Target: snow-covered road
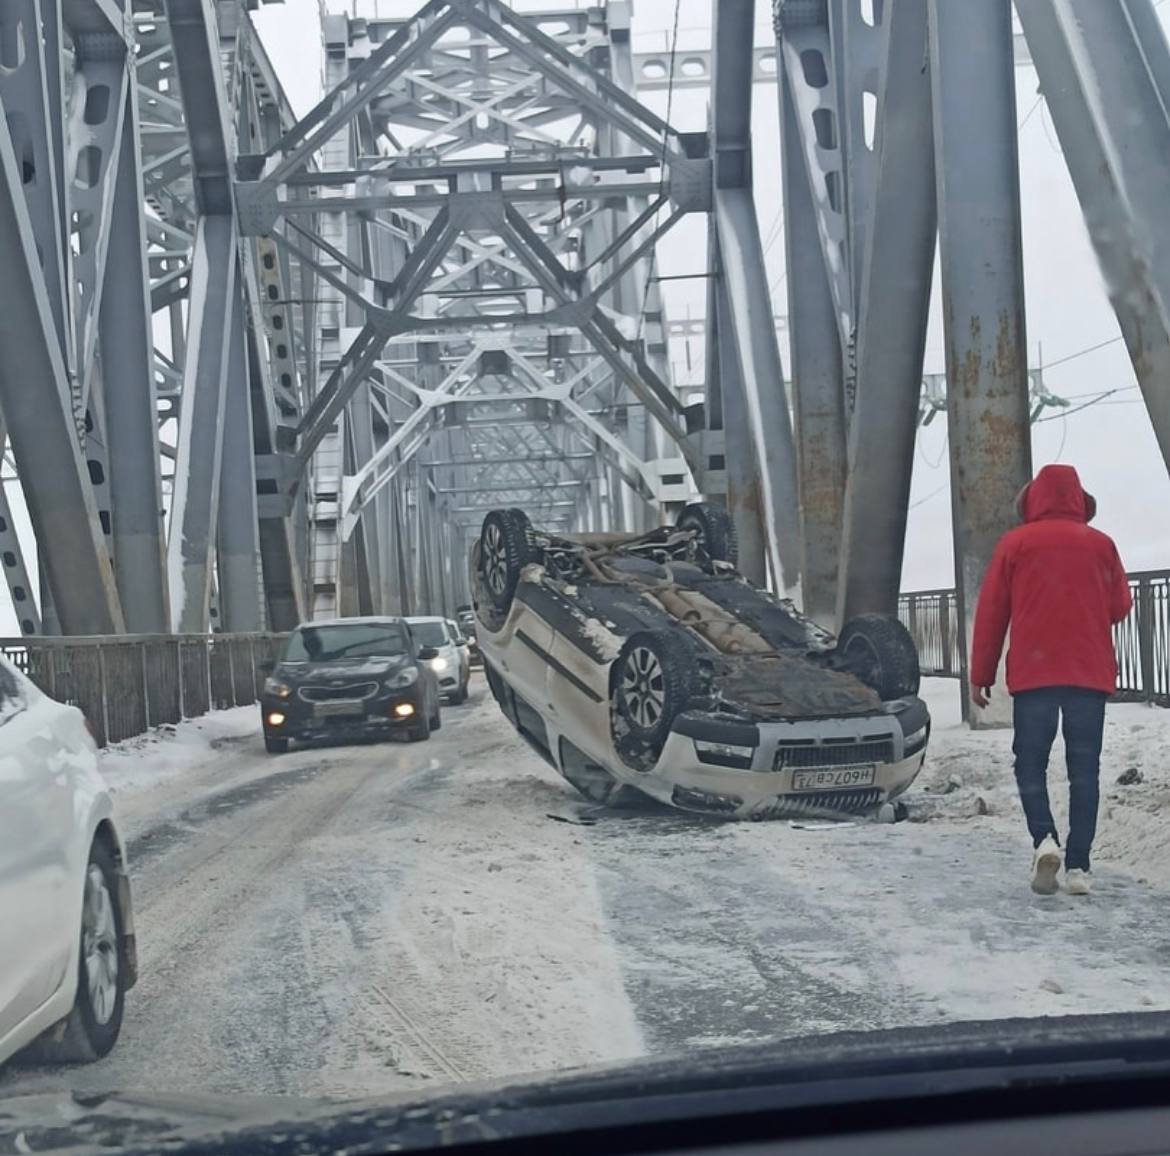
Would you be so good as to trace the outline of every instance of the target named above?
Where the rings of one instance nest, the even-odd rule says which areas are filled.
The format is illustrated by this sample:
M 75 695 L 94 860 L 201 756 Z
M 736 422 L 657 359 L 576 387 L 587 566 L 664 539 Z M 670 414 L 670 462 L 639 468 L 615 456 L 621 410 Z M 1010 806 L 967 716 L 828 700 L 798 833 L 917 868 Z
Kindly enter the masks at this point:
M 925 822 L 809 830 L 782 824 L 718 824 L 651 806 L 602 812 L 583 802 L 512 734 L 477 678 L 469 705 L 443 710 L 444 726 L 431 742 L 304 750 L 277 759 L 264 755 L 252 710 L 185 725 L 178 738 L 105 757 L 132 855 L 142 978 L 129 1000 L 122 1040 L 107 1061 L 65 1071 L 12 1066 L 0 1073 L 0 1095 L 58 1087 L 359 1096 L 774 1036 L 991 1017 L 1170 1007 L 1170 895 L 1103 864 L 1091 899 L 1034 898 L 1025 884 L 1028 854 L 1002 783 L 976 787 L 1004 740 L 939 729 L 933 770 L 916 793 Z

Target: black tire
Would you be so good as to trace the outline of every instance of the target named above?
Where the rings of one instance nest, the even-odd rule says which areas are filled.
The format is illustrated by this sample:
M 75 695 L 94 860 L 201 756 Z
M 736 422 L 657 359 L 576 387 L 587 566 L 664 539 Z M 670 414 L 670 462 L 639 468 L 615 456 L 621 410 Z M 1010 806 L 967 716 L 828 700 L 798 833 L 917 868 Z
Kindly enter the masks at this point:
M 118 873 L 113 851 L 106 840 L 99 836 L 91 846 L 83 889 L 82 925 L 80 933 L 77 990 L 73 1007 L 65 1021 L 53 1028 L 29 1049 L 37 1061 L 59 1063 L 79 1063 L 92 1062 L 109 1054 L 117 1041 L 123 1021 L 125 995 L 130 972 L 124 937 L 123 914 L 119 904 Z M 97 984 L 91 991 L 90 968 L 96 965 L 105 969 L 114 968 L 112 999 L 109 984 Z M 104 972 L 107 982 L 111 978 L 108 970 Z M 104 902 L 97 897 L 104 890 Z
M 411 742 L 417 742 L 427 741 L 430 739 L 432 727 L 430 718 L 424 713 L 419 715 L 418 721 L 410 728 L 409 735 Z
M 676 525 L 679 529 L 697 531 L 699 545 L 710 560 L 726 562 L 735 565 L 738 559 L 738 542 L 734 520 L 725 508 L 706 503 L 697 503 L 686 506 L 677 520 Z
M 480 576 L 493 606 L 500 612 L 510 608 L 521 572 L 526 565 L 537 559 L 537 552 L 532 544 L 532 527 L 527 515 L 519 509 L 512 508 L 491 511 L 485 516 L 480 537 Z
M 461 705 L 466 702 L 468 695 L 468 684 L 464 681 L 451 695 L 449 701 L 451 705 Z
M 270 754 L 275 755 L 287 753 L 290 743 L 289 738 L 265 736 L 264 740 L 266 752 Z
M 438 696 L 436 696 L 436 701 L 435 710 L 429 721 L 429 728 L 431 732 L 439 731 L 442 727 L 441 708 Z
M 876 692 L 884 702 L 918 694 L 920 683 L 919 653 L 909 632 L 897 618 L 879 614 L 862 614 L 848 622 L 838 638 L 837 651 L 842 666 Z
M 657 759 L 677 714 L 687 707 L 696 686 L 696 664 L 694 651 L 687 641 L 668 629 L 635 633 L 625 643 L 611 670 L 611 730 L 615 747 L 625 763 L 639 770 L 648 770 Z

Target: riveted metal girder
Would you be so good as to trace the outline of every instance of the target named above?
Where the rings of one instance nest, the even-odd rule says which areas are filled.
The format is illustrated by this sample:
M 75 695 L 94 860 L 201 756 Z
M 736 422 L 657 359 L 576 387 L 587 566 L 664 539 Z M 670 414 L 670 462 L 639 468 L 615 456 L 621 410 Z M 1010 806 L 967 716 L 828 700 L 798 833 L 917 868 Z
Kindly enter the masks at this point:
M 1014 524 L 1014 495 L 1032 477 L 1016 118 L 1010 0 L 985 0 L 977 5 L 955 5 L 946 0 L 929 0 L 935 150 L 948 384 L 948 414 L 956 575 L 964 657 L 967 652 L 979 588 L 1000 536 Z
M 1105 285 L 1121 328 L 1164 460 L 1170 466 L 1170 223 L 1164 191 L 1170 176 L 1170 51 L 1150 0 L 1124 0 L 1102 5 L 1065 0 L 1059 3 L 1022 0 L 1018 9 L 1050 115 L 1061 144 L 1102 272 Z
M 71 396 L 57 330 L 36 251 L 33 230 L 24 197 L 22 175 L 6 122 L 0 125 L 0 252 L 6 256 L 0 287 L 0 403 L 55 606 L 63 630 L 69 633 L 115 634 L 125 627 L 108 552 L 78 440 Z M 29 390 L 28 382 L 40 382 L 40 389 Z
M 859 613 L 895 613 L 899 596 L 937 231 L 937 220 L 930 68 L 924 66 L 928 52 L 927 0 L 899 0 L 886 6 L 884 66 L 877 110 L 877 167 L 865 259 L 857 355 L 857 394 L 850 431 L 849 468 L 845 499 L 837 614 L 839 626 Z

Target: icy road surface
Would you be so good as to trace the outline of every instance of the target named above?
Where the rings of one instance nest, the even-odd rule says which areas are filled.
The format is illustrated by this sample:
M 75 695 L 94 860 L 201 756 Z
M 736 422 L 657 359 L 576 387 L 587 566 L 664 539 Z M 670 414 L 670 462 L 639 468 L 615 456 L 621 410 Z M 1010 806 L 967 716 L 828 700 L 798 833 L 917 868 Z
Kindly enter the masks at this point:
M 1027 888 L 1028 851 L 1011 798 L 1005 735 L 973 736 L 944 725 L 957 687 L 934 687 L 940 721 L 931 769 L 909 800 L 926 821 L 817 830 L 709 822 L 652 806 L 607 813 L 585 804 L 514 736 L 477 678 L 469 705 L 443 709 L 444 728 L 428 743 L 303 750 L 276 759 L 265 755 L 250 708 L 183 725 L 178 735 L 104 756 L 132 857 L 142 979 L 130 996 L 122 1038 L 111 1058 L 91 1066 L 54 1071 L 13 1064 L 0 1073 L 0 1096 L 57 1087 L 361 1096 L 769 1037 L 978 1018 L 1170 1007 L 1170 894 L 1102 862 L 1091 899 L 1035 898 Z M 1122 708 L 1123 734 L 1164 732 L 1170 715 Z M 1164 787 L 1130 810 L 1160 825 Z

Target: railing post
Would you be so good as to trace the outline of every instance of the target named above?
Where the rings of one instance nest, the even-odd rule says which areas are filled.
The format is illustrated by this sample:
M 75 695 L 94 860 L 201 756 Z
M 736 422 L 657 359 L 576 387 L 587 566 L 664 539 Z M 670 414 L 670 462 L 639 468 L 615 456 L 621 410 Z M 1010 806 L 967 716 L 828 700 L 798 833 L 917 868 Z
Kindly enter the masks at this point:
M 207 694 L 207 713 L 214 709 L 212 673 L 211 666 L 211 652 L 214 635 L 208 634 L 203 636 Z
M 184 689 L 182 640 L 180 639 L 175 642 L 176 670 L 176 679 L 178 698 L 178 715 L 180 720 L 187 717 Z
M 149 643 L 143 641 L 138 644 L 140 648 L 140 663 L 145 729 L 148 730 L 152 727 L 151 706 L 149 692 L 149 682 L 147 664 L 147 648 Z
M 103 746 L 109 745 L 110 740 L 107 676 L 104 645 L 98 644 L 99 691 L 102 711 L 102 728 Z
M 234 672 L 234 646 L 230 640 L 227 644 L 227 654 L 229 671 L 230 703 L 233 706 L 242 705 L 237 702 L 237 696 Z
M 1140 690 L 1145 701 L 1153 703 L 1156 697 L 1156 680 L 1154 664 L 1154 619 L 1150 583 L 1148 577 L 1142 577 L 1138 582 L 1136 605 L 1141 686 Z
M 942 591 L 939 595 L 939 631 L 941 650 L 941 664 L 943 676 L 952 676 L 954 672 L 954 665 L 952 659 L 952 638 L 950 609 L 951 603 L 951 594 Z

